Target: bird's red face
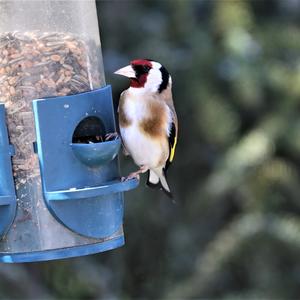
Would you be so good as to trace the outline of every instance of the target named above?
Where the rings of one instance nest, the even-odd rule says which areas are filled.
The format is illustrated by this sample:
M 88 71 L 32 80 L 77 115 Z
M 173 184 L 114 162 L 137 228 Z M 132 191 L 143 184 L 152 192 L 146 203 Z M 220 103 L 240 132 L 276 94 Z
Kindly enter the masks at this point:
M 149 72 L 152 68 L 152 64 L 150 60 L 144 59 L 137 59 L 130 62 L 130 65 L 120 69 L 114 73 L 117 74 L 122 75 L 128 77 L 130 80 L 130 86 L 136 88 L 142 88 L 145 86 Z
M 168 72 L 160 63 L 147 59 L 138 59 L 131 61 L 129 65 L 120 69 L 114 73 L 120 75 L 130 78 L 130 87 L 135 88 L 139 88 L 144 91 L 151 92 L 157 92 L 161 93 L 168 85 L 171 80 Z
M 139 88 L 144 87 L 146 82 L 147 82 L 147 78 L 150 70 L 152 69 L 152 65 L 151 61 L 143 59 L 139 59 L 131 61 L 131 66 L 135 73 L 135 78 L 130 78 L 130 86 L 132 87 Z

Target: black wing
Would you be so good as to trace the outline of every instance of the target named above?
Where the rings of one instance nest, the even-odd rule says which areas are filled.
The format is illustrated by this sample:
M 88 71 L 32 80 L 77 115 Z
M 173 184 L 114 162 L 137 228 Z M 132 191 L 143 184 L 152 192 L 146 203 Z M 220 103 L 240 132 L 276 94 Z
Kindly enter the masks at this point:
M 168 137 L 169 145 L 169 156 L 166 162 L 165 170 L 166 172 L 172 162 L 174 158 L 176 145 L 177 143 L 177 132 L 175 123 L 173 122 L 171 126 L 171 129 Z

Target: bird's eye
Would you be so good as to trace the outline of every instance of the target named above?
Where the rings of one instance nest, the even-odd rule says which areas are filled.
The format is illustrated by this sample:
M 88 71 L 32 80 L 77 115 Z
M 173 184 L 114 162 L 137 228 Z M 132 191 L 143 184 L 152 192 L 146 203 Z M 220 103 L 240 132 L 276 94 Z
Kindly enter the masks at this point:
M 148 73 L 151 68 L 152 67 L 150 67 L 146 65 L 133 65 L 133 70 L 134 68 L 136 76 L 138 79 L 141 75 L 146 74 Z
M 146 72 L 148 72 L 150 69 L 150 67 L 146 65 L 143 66 L 143 71 Z

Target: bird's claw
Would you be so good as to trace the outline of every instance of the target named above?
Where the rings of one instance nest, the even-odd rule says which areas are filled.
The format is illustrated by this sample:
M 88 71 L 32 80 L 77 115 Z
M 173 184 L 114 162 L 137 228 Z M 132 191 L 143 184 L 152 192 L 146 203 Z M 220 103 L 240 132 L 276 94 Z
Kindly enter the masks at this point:
M 135 179 L 140 180 L 140 175 L 136 173 L 133 173 L 129 174 L 129 175 L 125 177 L 121 177 L 121 181 L 124 182 L 128 181 L 132 179 Z
M 138 171 L 130 173 L 127 177 L 123 177 L 122 176 L 121 181 L 127 181 L 133 179 L 141 180 L 140 179 L 140 174 L 143 173 L 144 173 L 149 170 L 149 167 L 142 165 Z
M 112 133 L 109 133 L 105 135 L 105 141 L 108 141 L 113 139 L 117 139 L 119 136 L 120 135 L 116 132 Z

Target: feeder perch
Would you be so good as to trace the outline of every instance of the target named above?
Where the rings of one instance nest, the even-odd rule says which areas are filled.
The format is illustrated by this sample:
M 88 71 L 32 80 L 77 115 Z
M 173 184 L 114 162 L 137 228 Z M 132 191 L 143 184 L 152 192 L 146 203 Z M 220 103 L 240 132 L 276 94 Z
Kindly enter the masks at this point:
M 90 1 L 0 1 L 0 74 L 1 83 L 0 130 L 0 262 L 27 262 L 66 258 L 96 253 L 116 248 L 124 244 L 123 223 L 123 193 L 138 186 L 137 179 L 121 182 L 117 156 L 121 146 L 120 138 L 105 141 L 105 136 L 116 131 L 111 88 L 105 84 L 95 2 Z

